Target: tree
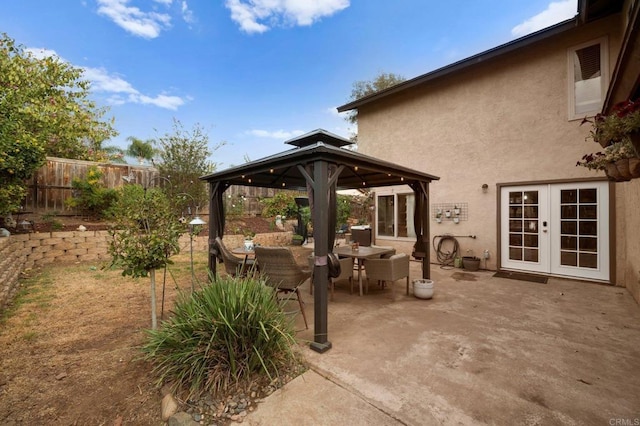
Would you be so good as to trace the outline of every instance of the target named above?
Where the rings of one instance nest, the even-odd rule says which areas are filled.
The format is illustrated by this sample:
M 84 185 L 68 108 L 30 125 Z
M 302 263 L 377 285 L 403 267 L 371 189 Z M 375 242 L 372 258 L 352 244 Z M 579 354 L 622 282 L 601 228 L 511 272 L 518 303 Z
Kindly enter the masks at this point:
M 91 145 L 102 141 L 116 134 L 111 122 L 99 121 L 106 110 L 97 108 L 89 98 L 89 82 L 82 80 L 82 70 L 51 56 L 40 59 L 35 57 L 3 32 L 0 36 L 0 153 L 0 215 L 17 210 L 26 193 L 25 182 L 45 161 L 47 155 L 68 158 L 89 159 Z
M 375 93 L 400 83 L 406 80 L 403 76 L 391 73 L 386 73 L 382 72 L 373 79 L 369 81 L 365 80 L 361 81 L 357 81 L 353 83 L 351 94 L 350 101 L 355 101 L 364 97 Z M 345 119 L 352 124 L 357 124 L 357 109 L 349 111 Z
M 156 152 L 153 145 L 154 141 L 152 140 L 144 141 L 140 139 L 133 136 L 131 136 L 126 139 L 131 142 L 126 151 L 126 154 L 133 157 L 136 157 L 140 164 L 144 164 L 144 160 L 150 161 L 153 157 Z
M 111 231 L 112 239 L 109 246 L 109 252 L 112 257 L 111 266 L 119 267 L 123 269 L 122 275 L 136 278 L 150 276 L 151 313 L 152 319 L 152 330 L 157 328 L 155 277 L 155 270 L 172 263 L 170 256 L 178 253 L 180 249 L 178 241 L 183 228 L 172 211 L 169 201 L 163 191 L 158 188 L 143 189 L 142 185 L 124 185 L 114 209 L 117 225 L 115 230 Z
M 161 176 L 167 178 L 171 183 L 163 186 L 165 192 L 172 201 L 175 213 L 185 212 L 188 207 L 202 207 L 208 202 L 206 186 L 199 178 L 204 175 L 213 172 L 216 168 L 216 164 L 208 160 L 212 152 L 224 145 L 224 143 L 217 144 L 211 151 L 209 147 L 209 137 L 197 123 L 191 131 L 186 131 L 179 120 L 174 119 L 173 134 L 168 133 L 158 139 L 159 162 L 157 166 Z

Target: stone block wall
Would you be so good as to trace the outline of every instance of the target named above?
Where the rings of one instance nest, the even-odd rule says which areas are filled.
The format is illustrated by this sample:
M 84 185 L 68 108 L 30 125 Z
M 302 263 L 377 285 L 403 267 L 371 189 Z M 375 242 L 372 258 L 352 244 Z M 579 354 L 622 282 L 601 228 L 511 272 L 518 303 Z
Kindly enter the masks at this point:
M 66 232 L 19 234 L 0 238 L 0 310 L 4 309 L 5 305 L 13 298 L 18 289 L 20 274 L 26 269 L 58 262 L 72 262 L 108 259 L 108 242 L 109 236 L 108 231 L 72 231 Z
M 64 232 L 18 234 L 7 237 L 0 237 L 0 313 L 19 289 L 19 277 L 24 270 L 53 263 L 109 260 L 108 248 L 110 237 L 108 231 L 72 231 Z M 292 237 L 292 232 L 276 232 L 278 233 L 258 234 L 254 239 L 254 243 L 271 246 L 290 245 Z M 194 252 L 202 251 L 208 252 L 208 236 L 195 236 L 191 242 L 189 234 L 183 234 L 179 242 L 182 253 L 188 253 L 192 243 Z M 243 245 L 244 238 L 241 234 L 224 236 L 224 242 L 230 247 L 239 247 Z

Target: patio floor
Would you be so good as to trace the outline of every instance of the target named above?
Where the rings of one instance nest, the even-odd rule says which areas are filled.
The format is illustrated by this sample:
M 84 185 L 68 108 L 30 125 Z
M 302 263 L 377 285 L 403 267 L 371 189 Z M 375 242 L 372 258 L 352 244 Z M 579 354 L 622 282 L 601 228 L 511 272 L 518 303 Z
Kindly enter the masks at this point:
M 381 290 L 374 284 L 366 296 L 350 295 L 348 282 L 337 284 L 335 299 L 329 303 L 329 339 L 334 347 L 321 355 L 303 345 L 303 351 L 312 369 L 269 397 L 244 422 L 252 425 L 343 424 L 393 425 L 470 424 L 555 424 L 571 425 L 636 424 L 640 419 L 640 308 L 624 288 L 552 278 L 544 284 L 493 277 L 493 272 L 468 272 L 458 269 L 445 270 L 432 265 L 435 294 L 432 300 L 421 300 L 404 294 L 404 281 L 395 282 L 395 301 L 389 289 Z M 313 340 L 313 300 L 306 286 L 304 293 L 310 329 L 298 332 L 299 339 Z M 412 278 L 420 277 L 420 263 L 411 262 Z

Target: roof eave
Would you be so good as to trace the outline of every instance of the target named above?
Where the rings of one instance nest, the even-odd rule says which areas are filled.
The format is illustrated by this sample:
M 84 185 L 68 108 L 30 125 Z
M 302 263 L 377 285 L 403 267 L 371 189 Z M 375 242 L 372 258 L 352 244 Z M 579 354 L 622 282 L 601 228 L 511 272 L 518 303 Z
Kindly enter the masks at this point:
M 355 109 L 363 105 L 374 102 L 386 97 L 434 80 L 468 68 L 487 61 L 526 47 L 545 39 L 550 38 L 574 28 L 578 25 L 579 20 L 578 16 L 552 26 L 488 50 L 425 74 L 398 84 L 357 100 L 338 107 L 337 112 L 343 112 Z

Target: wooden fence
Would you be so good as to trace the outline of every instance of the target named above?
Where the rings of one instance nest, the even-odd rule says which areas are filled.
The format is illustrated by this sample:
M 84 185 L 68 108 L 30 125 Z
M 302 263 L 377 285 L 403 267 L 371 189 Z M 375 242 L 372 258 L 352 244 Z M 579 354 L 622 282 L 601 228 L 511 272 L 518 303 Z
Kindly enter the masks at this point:
M 141 184 L 148 187 L 158 175 L 158 170 L 152 167 L 122 164 L 101 163 L 86 161 L 47 157 L 47 163 L 39 169 L 32 178 L 28 180 L 28 193 L 23 205 L 23 212 L 41 213 L 54 213 L 58 215 L 75 215 L 79 213 L 65 206 L 65 200 L 73 195 L 72 183 L 75 178 L 85 178 L 88 169 L 92 166 L 96 166 L 103 173 L 102 182 L 107 188 L 117 188 L 128 182 Z
M 158 184 L 158 171 L 155 167 L 137 165 L 102 163 L 51 157 L 47 157 L 47 163 L 39 169 L 32 178 L 27 181 L 28 187 L 28 193 L 22 207 L 24 213 L 66 215 L 77 215 L 81 213 L 65 206 L 65 200 L 73 196 L 74 190 L 72 186 L 73 180 L 86 177 L 87 171 L 91 166 L 97 166 L 103 174 L 102 183 L 108 188 L 117 188 L 126 183 L 136 183 L 148 187 Z M 273 197 L 276 193 L 282 191 L 277 189 L 242 186 L 231 186 L 225 193 L 226 197 L 241 201 L 244 206 L 243 211 L 245 215 L 259 215 L 263 207 L 259 199 Z M 198 213 L 207 215 L 208 209 L 208 204 Z

